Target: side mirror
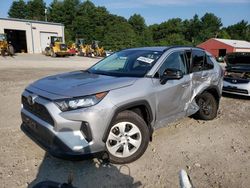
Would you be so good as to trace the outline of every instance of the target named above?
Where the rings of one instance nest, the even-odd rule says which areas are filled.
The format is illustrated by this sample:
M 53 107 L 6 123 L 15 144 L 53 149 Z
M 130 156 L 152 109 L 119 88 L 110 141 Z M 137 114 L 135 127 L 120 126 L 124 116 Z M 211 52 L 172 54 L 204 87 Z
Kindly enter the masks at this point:
M 178 80 L 182 78 L 183 78 L 183 74 L 181 70 L 175 69 L 166 69 L 163 74 L 160 78 L 160 82 L 163 86 L 168 80 Z

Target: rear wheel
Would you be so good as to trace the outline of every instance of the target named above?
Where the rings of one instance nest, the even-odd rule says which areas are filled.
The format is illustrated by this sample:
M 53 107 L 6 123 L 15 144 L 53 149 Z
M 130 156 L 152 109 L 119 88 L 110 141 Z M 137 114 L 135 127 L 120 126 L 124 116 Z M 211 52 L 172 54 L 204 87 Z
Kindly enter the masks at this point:
M 217 116 L 218 104 L 215 98 L 211 93 L 205 92 L 199 96 L 198 97 L 196 100 L 197 103 L 199 107 L 199 111 L 195 114 L 195 118 L 196 117 L 203 120 L 211 120 L 215 118 Z
M 117 115 L 115 122 L 112 125 L 109 132 L 108 137 L 106 141 L 106 149 L 109 154 L 109 158 L 111 162 L 119 164 L 129 163 L 134 161 L 138 159 L 144 153 L 148 146 L 149 140 L 149 130 L 144 120 L 137 114 L 131 111 L 124 111 Z

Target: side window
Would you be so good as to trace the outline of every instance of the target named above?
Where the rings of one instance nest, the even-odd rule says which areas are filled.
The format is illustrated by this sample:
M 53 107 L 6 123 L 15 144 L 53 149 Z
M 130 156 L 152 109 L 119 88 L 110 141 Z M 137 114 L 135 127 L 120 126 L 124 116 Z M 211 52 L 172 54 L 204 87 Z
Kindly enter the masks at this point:
M 182 71 L 184 73 L 182 74 L 187 74 L 187 70 L 185 54 L 184 52 L 174 52 L 170 55 L 169 55 L 162 65 L 159 70 L 159 74 L 162 75 L 165 70 L 169 68 L 170 69 L 177 69 Z
M 204 63 L 204 70 L 209 70 L 214 68 L 214 65 L 212 61 L 210 56 L 206 55 L 206 59 Z
M 190 72 L 198 72 L 203 70 L 203 68 L 205 57 L 205 53 L 203 51 L 197 50 L 193 50 L 192 53 L 192 66 L 191 70 L 193 70 Z

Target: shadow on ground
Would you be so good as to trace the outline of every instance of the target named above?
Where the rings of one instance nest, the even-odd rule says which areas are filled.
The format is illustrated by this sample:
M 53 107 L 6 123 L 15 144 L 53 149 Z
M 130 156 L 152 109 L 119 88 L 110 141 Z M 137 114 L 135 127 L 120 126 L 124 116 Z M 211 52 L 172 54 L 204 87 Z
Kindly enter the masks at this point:
M 130 174 L 130 170 L 127 165 L 117 166 L 110 164 L 104 164 L 99 160 L 95 159 L 80 161 L 69 161 L 58 159 L 53 157 L 48 154 L 45 154 L 43 161 L 40 166 L 37 174 L 35 179 L 30 183 L 28 187 L 31 188 L 36 184 L 40 182 L 49 180 L 58 182 L 62 183 L 66 183 L 70 174 L 74 175 L 73 176 L 73 185 L 79 188 L 86 187 L 130 187 L 138 187 L 141 185 L 141 181 L 135 182 L 133 177 Z
M 227 93 L 223 93 L 222 96 L 228 98 L 237 99 L 246 100 L 250 100 L 250 97 L 247 96 L 237 95 Z

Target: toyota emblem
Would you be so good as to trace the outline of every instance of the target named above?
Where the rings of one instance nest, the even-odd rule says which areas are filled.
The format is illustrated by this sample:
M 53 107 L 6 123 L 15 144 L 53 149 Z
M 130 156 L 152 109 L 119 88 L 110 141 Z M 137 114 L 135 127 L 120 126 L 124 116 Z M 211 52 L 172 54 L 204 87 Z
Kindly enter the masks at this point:
M 232 83 L 237 83 L 237 80 L 233 79 L 235 80 L 232 80 Z
M 33 105 L 35 102 L 35 100 L 36 96 L 29 95 L 27 98 L 27 101 L 29 105 Z

